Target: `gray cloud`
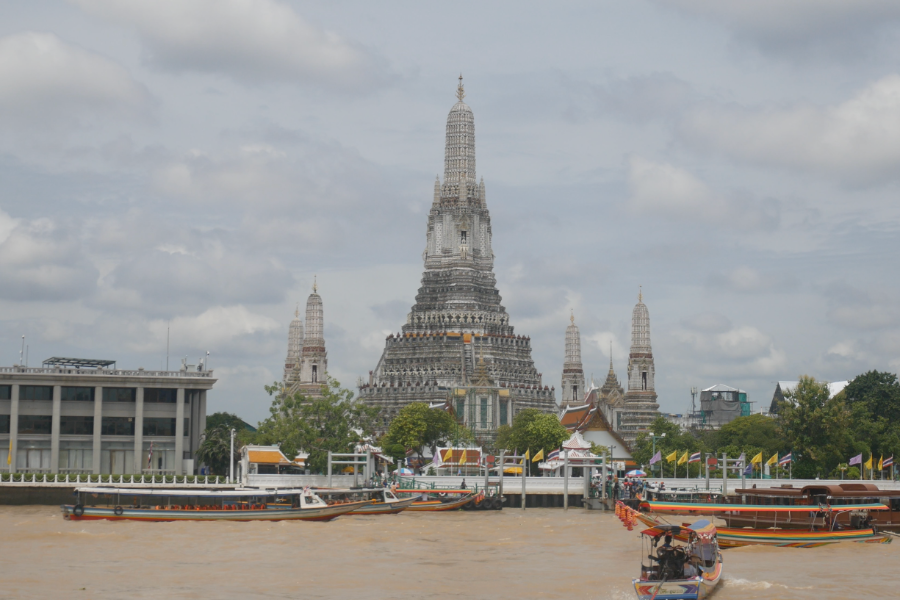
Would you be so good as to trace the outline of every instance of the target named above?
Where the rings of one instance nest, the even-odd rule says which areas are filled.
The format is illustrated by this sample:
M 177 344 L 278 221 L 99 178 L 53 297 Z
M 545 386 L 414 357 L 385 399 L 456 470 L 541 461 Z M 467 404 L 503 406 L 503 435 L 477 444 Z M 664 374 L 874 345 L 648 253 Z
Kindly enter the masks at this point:
M 157 0 L 151 4 L 114 2 L 110 0 L 74 0 L 76 4 L 90 13 L 137 29 L 145 47 L 145 59 L 150 65 L 170 71 L 193 71 L 225 75 L 247 85 L 269 82 L 307 82 L 335 89 L 359 91 L 384 84 L 389 78 L 384 61 L 371 52 L 333 32 L 315 27 L 296 13 L 286 4 L 272 0 L 196 0 L 192 2 L 177 0 Z

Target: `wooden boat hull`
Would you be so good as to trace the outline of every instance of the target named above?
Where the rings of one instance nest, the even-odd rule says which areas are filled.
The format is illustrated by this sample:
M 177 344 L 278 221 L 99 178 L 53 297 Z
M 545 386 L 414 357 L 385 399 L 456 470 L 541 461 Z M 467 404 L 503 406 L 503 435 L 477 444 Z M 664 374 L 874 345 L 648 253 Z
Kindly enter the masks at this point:
M 717 562 L 715 569 L 710 573 L 704 573 L 695 578 L 662 582 L 656 581 L 646 581 L 638 579 L 633 580 L 634 589 L 639 600 L 702 600 L 708 597 L 720 582 L 723 570 L 721 562 Z
M 407 510 L 415 512 L 440 512 L 460 509 L 474 500 L 476 496 L 474 494 L 461 498 L 448 501 L 441 501 L 437 500 L 431 501 L 414 501 Z
M 327 521 L 371 503 L 366 501 L 338 505 L 302 508 L 272 508 L 249 510 L 175 510 L 119 507 L 115 508 L 84 506 L 82 514 L 76 515 L 74 505 L 61 505 L 64 518 L 68 520 L 120 520 L 165 522 L 180 521 L 276 521 L 289 520 L 312 521 Z
M 810 520 L 808 515 L 799 515 L 786 512 L 764 513 L 743 512 L 739 513 L 724 513 L 716 516 L 724 521 L 729 528 L 741 528 L 750 527 L 756 529 L 763 529 L 774 527 L 785 529 L 809 529 Z M 873 511 L 871 515 L 872 523 L 879 530 L 896 532 L 900 533 L 900 511 Z M 850 513 L 842 513 L 836 516 L 837 523 L 845 527 L 850 527 Z M 821 518 L 816 521 L 821 523 Z
M 362 515 L 396 514 L 408 509 L 414 502 L 415 498 L 406 498 L 408 499 L 397 500 L 389 502 L 378 501 L 360 507 L 348 513 L 350 516 Z

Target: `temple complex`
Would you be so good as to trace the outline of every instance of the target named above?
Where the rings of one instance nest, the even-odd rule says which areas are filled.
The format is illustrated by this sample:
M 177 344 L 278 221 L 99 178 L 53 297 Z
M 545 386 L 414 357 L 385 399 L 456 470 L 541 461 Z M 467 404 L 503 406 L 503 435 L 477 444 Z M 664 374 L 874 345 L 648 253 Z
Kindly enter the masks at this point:
M 585 387 L 585 382 L 581 356 L 580 332 L 574 321 L 574 312 L 570 318 L 571 324 L 566 328 L 565 349 L 565 357 L 563 367 L 561 390 L 561 406 L 565 407 L 573 403 L 578 404 L 582 403 Z
M 447 118 L 443 182 L 437 178 L 427 223 L 422 282 L 414 304 L 400 333 L 388 335 L 381 359 L 360 388 L 360 400 L 381 409 L 385 427 L 403 406 L 414 401 L 443 402 L 453 399 L 455 412 L 478 437 L 493 436 L 498 426 L 510 423 L 516 412 L 528 407 L 551 413 L 557 409 L 553 389 L 544 385 L 531 356 L 530 338 L 515 334 L 497 288 L 493 268 L 492 232 L 483 179 L 476 180 L 474 116 L 466 102 L 461 76 L 456 101 Z
M 295 319 L 291 322 L 288 335 L 288 349 L 285 365 L 283 384 L 288 394 L 301 393 L 306 396 L 317 397 L 322 395 L 322 388 L 326 384 L 327 358 L 323 329 L 324 319 L 322 298 L 317 292 L 317 283 L 313 284 L 313 293 L 308 297 L 305 314 L 306 320 L 305 334 L 303 324 L 299 318 L 299 310 L 295 312 Z

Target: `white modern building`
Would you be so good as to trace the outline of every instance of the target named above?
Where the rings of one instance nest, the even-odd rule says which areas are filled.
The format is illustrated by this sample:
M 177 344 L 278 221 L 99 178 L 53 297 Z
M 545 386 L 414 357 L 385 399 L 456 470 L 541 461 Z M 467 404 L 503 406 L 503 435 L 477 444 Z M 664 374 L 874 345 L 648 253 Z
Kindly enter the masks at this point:
M 0 472 L 124 474 L 193 474 L 194 458 L 205 428 L 207 393 L 215 383 L 212 371 L 183 364 L 179 371 L 119 370 L 114 361 L 59 358 L 47 359 L 39 369 L 20 366 L 0 367 Z

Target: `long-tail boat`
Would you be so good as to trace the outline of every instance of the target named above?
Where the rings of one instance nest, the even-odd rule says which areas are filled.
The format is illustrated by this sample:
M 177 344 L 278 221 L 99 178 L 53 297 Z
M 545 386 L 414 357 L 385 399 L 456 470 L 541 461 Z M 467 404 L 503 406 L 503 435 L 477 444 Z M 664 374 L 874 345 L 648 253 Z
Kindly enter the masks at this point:
M 837 524 L 836 515 L 852 510 L 886 510 L 886 506 L 876 504 L 814 507 L 819 512 L 825 513 L 824 521 L 831 527 L 819 530 L 814 521 L 808 521 L 808 530 L 771 528 L 738 528 L 718 527 L 718 541 L 721 548 L 729 548 L 753 545 L 761 545 L 808 548 L 843 542 L 891 543 L 891 536 L 868 526 L 850 529 L 845 529 Z M 653 512 L 683 515 L 685 506 L 692 508 L 691 514 L 711 514 L 718 517 L 726 511 L 757 511 L 761 507 L 717 504 L 694 504 L 655 502 L 649 501 L 641 504 Z M 632 511 L 629 516 L 648 526 L 659 526 L 665 524 L 655 517 L 638 511 Z M 801 507 L 789 507 L 790 509 L 799 511 Z M 785 507 L 767 507 L 771 510 Z M 803 509 L 809 512 L 809 506 Z
M 655 525 L 641 532 L 642 542 L 642 557 L 640 577 L 632 581 L 638 600 L 702 600 L 711 594 L 722 578 L 723 564 L 718 545 L 716 527 L 705 519 L 688 526 L 670 525 Z M 684 541 L 685 545 L 671 545 L 672 537 Z M 665 543 L 660 546 L 658 542 L 665 537 Z
M 327 521 L 371 503 L 371 500 L 330 505 L 309 489 L 268 491 L 264 490 L 207 490 L 77 487 L 75 504 L 61 506 L 64 518 L 70 520 L 200 521 L 271 521 L 292 520 Z
M 469 492 L 462 496 L 458 497 L 441 497 L 435 498 L 430 494 L 427 499 L 416 499 L 408 510 L 416 512 L 441 512 L 455 510 L 463 508 L 479 500 L 485 498 L 483 492 L 475 493 Z
M 405 510 L 409 509 L 414 502 L 415 498 L 410 498 L 402 499 L 398 498 L 388 489 L 384 488 L 376 491 L 373 495 L 373 502 L 355 509 L 348 514 L 353 515 L 397 514 Z

